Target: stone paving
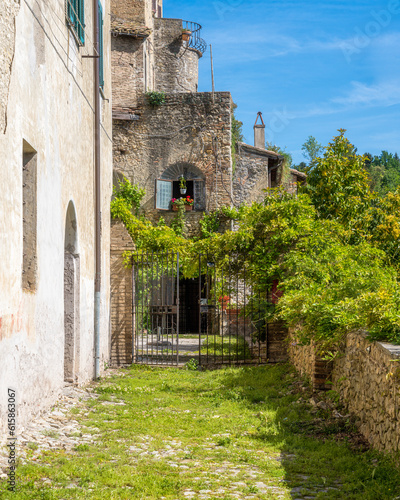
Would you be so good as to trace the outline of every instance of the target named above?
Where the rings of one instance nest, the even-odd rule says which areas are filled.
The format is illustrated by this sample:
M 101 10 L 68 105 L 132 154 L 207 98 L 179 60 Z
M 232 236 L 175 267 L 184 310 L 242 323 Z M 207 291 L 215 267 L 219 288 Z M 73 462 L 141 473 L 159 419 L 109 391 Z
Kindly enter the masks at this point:
M 74 419 L 74 415 L 70 414 L 70 410 L 79 406 L 83 406 L 88 399 L 99 397 L 88 388 L 79 388 L 68 384 L 64 386 L 61 396 L 54 407 L 29 423 L 25 428 L 20 428 L 17 437 L 17 444 L 18 456 L 24 464 L 29 454 L 29 460 L 36 460 L 42 451 L 54 449 L 62 449 L 69 451 L 80 444 L 92 442 L 96 439 L 96 429 L 90 429 L 93 433 L 87 435 L 87 428 L 82 430 L 78 421 Z M 0 449 L 0 478 L 7 478 L 7 451 L 4 449 Z
M 198 476 L 193 479 L 198 481 L 201 489 L 185 489 L 180 498 L 207 500 L 226 497 L 240 499 L 272 498 L 279 499 L 288 498 L 288 491 L 292 500 L 314 499 L 319 494 L 333 490 L 340 491 L 341 485 L 338 481 L 334 487 L 308 489 L 303 486 L 294 487 L 290 490 L 280 486 L 266 484 L 264 472 L 254 465 L 246 464 L 234 464 L 228 461 L 218 464 L 213 463 L 211 457 L 198 461 L 183 457 L 190 456 L 190 450 L 177 439 L 166 440 L 159 449 L 150 451 L 153 438 L 147 435 L 138 436 L 136 444 L 127 447 L 127 451 L 136 461 L 147 457 L 151 460 L 166 460 L 170 467 L 180 469 L 180 474 L 191 473 L 198 469 Z M 81 427 L 71 410 L 79 407 L 85 411 L 85 404 L 88 400 L 99 397 L 89 387 L 81 388 L 66 384 L 59 399 L 52 409 L 35 419 L 25 428 L 20 430 L 18 437 L 18 456 L 23 464 L 28 460 L 39 461 L 41 451 L 61 449 L 71 452 L 76 446 L 95 442 L 100 435 L 97 428 Z M 212 450 L 218 446 L 217 441 L 223 438 L 229 439 L 231 434 L 217 434 L 206 439 L 202 447 L 206 450 Z M 6 448 L 0 449 L 0 479 L 6 479 L 7 465 Z M 284 455 L 273 457 L 267 456 L 263 450 L 256 450 L 261 458 L 279 462 L 295 459 L 294 455 Z M 105 405 L 124 405 L 125 403 L 117 401 L 106 401 Z M 114 375 L 119 370 L 108 370 L 106 377 Z M 306 482 L 310 477 L 299 475 L 298 480 Z M 206 488 L 212 481 L 214 485 L 213 490 Z M 215 482 L 225 484 L 215 489 Z M 245 487 L 250 490 L 248 494 L 242 493 Z M 322 402 L 313 401 L 316 406 Z M 255 449 L 246 451 L 255 453 Z M 287 483 L 283 478 L 280 482 Z M 229 487 L 225 486 L 228 479 Z M 71 488 L 77 487 L 74 483 Z

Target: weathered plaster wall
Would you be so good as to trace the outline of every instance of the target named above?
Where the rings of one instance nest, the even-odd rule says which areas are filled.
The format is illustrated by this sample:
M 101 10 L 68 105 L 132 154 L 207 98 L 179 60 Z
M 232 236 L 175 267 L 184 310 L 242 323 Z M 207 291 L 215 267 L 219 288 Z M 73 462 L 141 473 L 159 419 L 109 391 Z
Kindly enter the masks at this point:
M 85 54 L 92 53 L 89 43 L 79 49 L 65 23 L 65 1 L 26 0 L 22 2 L 16 21 L 16 41 L 8 101 L 8 121 L 6 133 L 0 136 L 0 159 L 5 168 L 0 169 L 1 196 L 0 205 L 0 360 L 0 435 L 5 438 L 6 393 L 8 386 L 16 387 L 18 400 L 18 426 L 21 431 L 26 420 L 54 402 L 64 382 L 64 243 L 67 208 L 71 199 L 76 209 L 80 274 L 79 294 L 80 308 L 80 348 L 77 377 L 80 383 L 93 377 L 94 358 L 94 265 L 93 60 L 81 58 Z M 102 180 L 102 248 L 101 343 L 101 368 L 109 358 L 109 207 L 112 177 L 111 118 L 111 104 L 102 100 Z M 22 289 L 23 223 L 22 190 L 23 178 L 23 140 L 37 150 L 37 285 L 35 291 L 27 292 Z M 109 18 L 109 2 L 103 2 L 104 23 L 105 96 L 111 98 Z M 89 41 L 92 33 L 92 2 L 88 0 L 85 4 L 85 22 Z M 0 32 L 1 42 L 8 33 Z
M 154 19 L 155 72 L 155 90 L 167 92 L 197 92 L 198 84 L 198 63 L 200 55 L 197 51 L 188 47 L 186 42 L 182 42 L 182 20 L 178 19 Z
M 360 430 L 374 448 L 387 452 L 397 452 L 400 448 L 400 426 L 399 422 L 400 384 L 400 346 L 368 341 L 363 333 L 355 332 L 347 336 L 346 342 L 341 356 L 336 359 L 331 368 L 325 364 L 325 374 L 323 374 L 322 359 L 320 365 L 316 365 L 315 346 L 299 346 L 292 342 L 289 351 L 291 361 L 301 373 L 322 384 L 324 378 L 329 377 L 333 383 L 329 387 L 339 392 L 342 401 L 351 413 L 355 414 L 360 419 Z
M 9 85 L 11 76 L 12 64 L 14 58 L 15 42 L 15 18 L 19 10 L 20 6 L 19 0 L 2 0 L 0 4 L 0 91 L 0 135 L 5 132 L 7 124 L 7 108 L 9 89 Z
M 210 93 L 199 93 L 195 94 L 183 93 L 167 95 L 165 104 L 155 108 L 150 107 L 142 97 L 141 105 L 131 110 L 141 117 L 134 122 L 114 120 L 113 136 L 114 146 L 114 169 L 121 172 L 133 182 L 147 189 L 143 204 L 145 210 L 153 210 L 155 206 L 155 179 L 159 178 L 169 168 L 180 165 L 193 166 L 200 170 L 206 179 L 206 210 L 214 209 L 218 206 L 231 203 L 231 174 L 232 170 L 231 151 L 231 97 L 229 92 L 220 92 L 215 94 L 215 104 Z

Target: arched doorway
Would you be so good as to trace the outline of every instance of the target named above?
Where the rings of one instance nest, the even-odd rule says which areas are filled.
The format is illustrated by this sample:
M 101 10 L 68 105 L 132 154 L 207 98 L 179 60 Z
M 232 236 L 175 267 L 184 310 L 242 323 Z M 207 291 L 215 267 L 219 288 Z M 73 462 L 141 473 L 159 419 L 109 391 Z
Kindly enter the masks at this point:
M 74 204 L 70 200 L 67 211 L 65 226 L 64 261 L 64 380 L 73 383 L 78 381 L 79 369 L 80 347 L 80 264 L 78 246 L 78 242 L 77 219 Z

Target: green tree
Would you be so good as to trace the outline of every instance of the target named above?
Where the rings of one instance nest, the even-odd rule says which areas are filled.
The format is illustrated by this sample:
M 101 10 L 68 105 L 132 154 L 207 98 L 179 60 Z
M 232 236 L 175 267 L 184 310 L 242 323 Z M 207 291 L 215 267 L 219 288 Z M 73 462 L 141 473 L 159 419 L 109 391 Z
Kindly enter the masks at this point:
M 397 153 L 393 154 L 383 150 L 379 156 L 373 156 L 368 153 L 366 155 L 365 168 L 370 178 L 370 186 L 373 191 L 380 195 L 384 195 L 390 192 L 394 192 L 400 184 L 400 161 Z
M 307 140 L 302 146 L 303 156 L 307 159 L 308 163 L 307 167 L 303 170 L 307 173 L 312 169 L 316 160 L 319 155 L 323 153 L 324 147 L 316 139 L 316 138 L 310 135 Z
M 323 157 L 315 159 L 313 167 L 308 175 L 306 190 L 310 196 L 320 218 L 333 219 L 343 223 L 345 227 L 351 227 L 363 214 L 370 205 L 372 197 L 369 186 L 369 179 L 364 167 L 365 157 L 356 154 L 356 150 L 345 136 L 345 129 L 339 129 L 340 135 L 336 136 L 326 149 Z

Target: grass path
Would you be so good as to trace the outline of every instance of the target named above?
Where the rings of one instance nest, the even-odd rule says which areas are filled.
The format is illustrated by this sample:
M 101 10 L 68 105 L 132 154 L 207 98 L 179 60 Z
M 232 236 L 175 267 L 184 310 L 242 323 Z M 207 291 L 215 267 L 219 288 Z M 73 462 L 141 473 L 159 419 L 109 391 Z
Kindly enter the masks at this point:
M 262 367 L 230 368 L 205 372 L 135 366 L 92 386 L 99 397 L 84 401 L 72 411 L 71 418 L 80 421 L 85 435 L 92 434 L 93 443 L 79 445 L 70 453 L 60 450 L 44 451 L 36 459 L 33 449 L 27 463 L 20 465 L 17 473 L 18 493 L 7 493 L 5 481 L 0 483 L 0 499 L 133 499 L 341 499 L 380 500 L 400 498 L 400 473 L 388 459 L 375 452 L 363 450 L 348 418 L 343 418 L 324 401 L 312 405 L 308 403 L 312 395 L 287 365 Z

